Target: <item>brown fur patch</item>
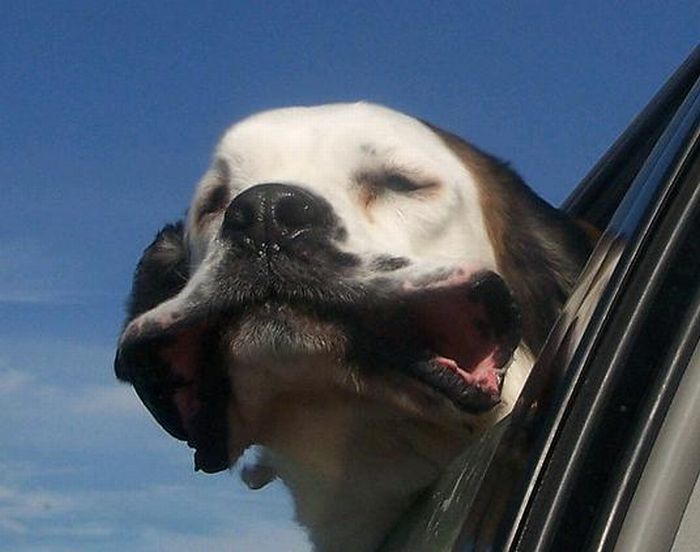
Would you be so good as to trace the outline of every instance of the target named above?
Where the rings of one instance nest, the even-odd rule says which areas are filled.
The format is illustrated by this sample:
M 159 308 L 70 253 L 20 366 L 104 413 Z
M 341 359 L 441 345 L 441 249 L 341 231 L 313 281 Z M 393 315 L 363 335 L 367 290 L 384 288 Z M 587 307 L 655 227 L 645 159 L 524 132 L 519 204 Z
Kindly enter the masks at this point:
M 498 268 L 519 303 L 522 314 L 524 342 L 535 355 L 540 349 L 592 248 L 594 237 L 562 212 L 554 208 L 537 196 L 507 164 L 481 151 L 454 135 L 432 126 L 428 125 L 459 158 L 476 181 L 487 232 L 495 252 Z

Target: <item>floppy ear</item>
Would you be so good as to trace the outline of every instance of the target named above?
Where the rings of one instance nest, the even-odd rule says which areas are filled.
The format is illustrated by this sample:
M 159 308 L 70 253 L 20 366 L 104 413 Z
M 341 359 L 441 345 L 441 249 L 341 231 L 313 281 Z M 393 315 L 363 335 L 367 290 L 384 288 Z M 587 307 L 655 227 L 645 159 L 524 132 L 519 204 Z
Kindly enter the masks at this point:
M 218 358 L 218 350 L 215 342 L 216 334 L 195 328 L 177 335 L 152 336 L 139 342 L 138 336 L 128 344 L 123 340 L 130 323 L 142 316 L 148 317 L 149 313 L 171 300 L 175 300 L 189 280 L 189 268 L 182 221 L 161 228 L 154 240 L 144 251 L 135 271 L 131 294 L 127 306 L 127 319 L 115 360 L 115 372 L 119 380 L 131 383 L 139 397 L 158 423 L 172 436 L 187 443 L 194 450 L 195 469 L 213 473 L 226 469 L 238 458 L 247 445 L 247 441 L 233 442 L 228 432 L 229 410 L 234 416 L 227 373 Z M 197 355 L 198 364 L 206 367 L 206 378 L 189 364 L 194 361 L 187 354 Z M 177 367 L 175 358 L 179 354 L 185 354 L 185 362 Z
M 189 273 L 186 249 L 184 243 L 184 229 L 182 220 L 175 223 L 169 224 L 161 229 L 152 243 L 145 249 L 136 269 L 133 281 L 131 294 L 127 307 L 127 323 L 139 315 L 151 309 L 180 292 L 187 282 Z
M 184 245 L 184 234 L 183 225 L 180 221 L 165 226 L 159 231 L 150 245 L 144 250 L 134 273 L 131 292 L 127 304 L 127 313 L 124 328 L 134 319 L 176 295 L 186 284 L 188 277 L 187 257 Z M 145 369 L 140 372 L 140 377 L 136 378 L 133 373 L 125 371 L 119 349 L 115 358 L 115 372 L 118 379 L 131 383 L 140 399 L 159 424 L 170 434 L 178 439 L 186 440 L 186 435 L 181 425 L 180 417 L 172 398 L 172 392 L 163 388 L 162 381 L 167 381 L 163 364 L 157 357 L 149 356 L 143 362 Z

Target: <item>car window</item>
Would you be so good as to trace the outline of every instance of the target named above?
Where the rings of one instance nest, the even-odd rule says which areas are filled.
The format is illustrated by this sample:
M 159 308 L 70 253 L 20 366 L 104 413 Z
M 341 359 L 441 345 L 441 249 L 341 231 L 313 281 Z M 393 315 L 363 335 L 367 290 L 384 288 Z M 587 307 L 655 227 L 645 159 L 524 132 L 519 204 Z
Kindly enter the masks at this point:
M 592 321 L 599 320 L 588 350 L 564 369 L 579 371 L 566 387 L 569 396 L 558 410 L 559 428 L 549 435 L 555 440 L 528 508 L 526 529 L 517 539 L 519 550 L 567 549 L 590 541 L 590 546 L 607 548 L 614 542 L 636 482 L 671 397 L 697 339 L 694 299 L 700 280 L 700 242 L 696 239 L 700 228 L 700 164 L 698 135 L 700 127 L 700 83 L 695 84 L 668 126 L 629 193 L 641 184 L 636 199 L 628 202 L 626 198 L 611 222 L 621 241 L 626 241 L 617 267 Z
M 633 259 L 657 207 L 664 203 L 669 181 L 682 153 L 678 142 L 685 144 L 693 130 L 693 121 L 684 121 L 678 110 L 698 91 L 693 89 L 700 67 L 700 51 L 696 51 L 671 79 L 595 167 L 563 206 L 567 211 L 599 229 L 606 228 L 558 322 L 549 337 L 515 412 L 463 454 L 434 489 L 420 500 L 389 538 L 383 550 L 407 550 L 480 549 L 512 543 L 512 528 L 523 519 L 528 496 L 533 493 L 531 475 L 544 466 L 542 452 L 553 445 L 546 429 L 563 416 L 563 411 L 555 407 L 570 399 L 576 377 L 572 368 L 590 353 Z M 516 494 L 520 502 L 511 499 Z

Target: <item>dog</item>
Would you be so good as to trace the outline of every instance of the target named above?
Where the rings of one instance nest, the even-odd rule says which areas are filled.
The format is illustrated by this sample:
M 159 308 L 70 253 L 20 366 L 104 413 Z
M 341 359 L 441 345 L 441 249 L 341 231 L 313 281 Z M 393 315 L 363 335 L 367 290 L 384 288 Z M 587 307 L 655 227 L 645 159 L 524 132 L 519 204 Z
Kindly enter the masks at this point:
M 242 470 L 243 479 L 256 489 L 278 476 L 292 492 L 296 514 L 317 550 L 374 551 L 397 519 L 474 437 L 504 417 L 512 409 L 533 362 L 588 255 L 592 243 L 584 228 L 536 196 L 508 165 L 433 125 L 378 105 L 357 103 L 278 109 L 254 115 L 232 126 L 218 143 L 211 166 L 199 184 L 184 221 L 163 227 L 138 264 L 115 362 L 116 377 L 132 384 L 143 403 L 165 430 L 194 449 L 195 468 L 211 474 L 229 468 L 253 444 L 263 450 L 257 465 Z

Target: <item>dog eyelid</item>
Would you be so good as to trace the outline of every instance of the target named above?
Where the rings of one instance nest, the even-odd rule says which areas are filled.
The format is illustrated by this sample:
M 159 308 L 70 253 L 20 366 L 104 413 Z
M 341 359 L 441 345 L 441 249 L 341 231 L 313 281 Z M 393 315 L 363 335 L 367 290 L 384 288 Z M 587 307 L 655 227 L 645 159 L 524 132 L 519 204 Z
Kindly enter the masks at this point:
M 385 188 L 398 192 L 411 192 L 420 190 L 426 186 L 415 181 L 400 173 L 387 173 L 382 179 Z
M 224 184 L 218 184 L 206 192 L 205 196 L 198 203 L 196 219 L 200 222 L 208 215 L 217 213 L 225 208 L 229 201 L 229 192 L 228 187 Z
M 207 216 L 216 214 L 225 209 L 229 202 L 230 198 L 229 185 L 231 178 L 230 168 L 224 159 L 218 158 L 214 163 L 210 182 L 198 200 L 195 213 L 197 223 L 201 224 Z
M 397 193 L 408 194 L 434 188 L 437 184 L 432 181 L 426 181 L 422 178 L 415 178 L 411 175 L 404 174 L 406 172 L 395 170 L 386 170 L 378 172 L 372 172 L 362 173 L 357 176 L 355 180 L 359 183 L 373 189 L 375 194 L 384 190 L 389 190 Z

